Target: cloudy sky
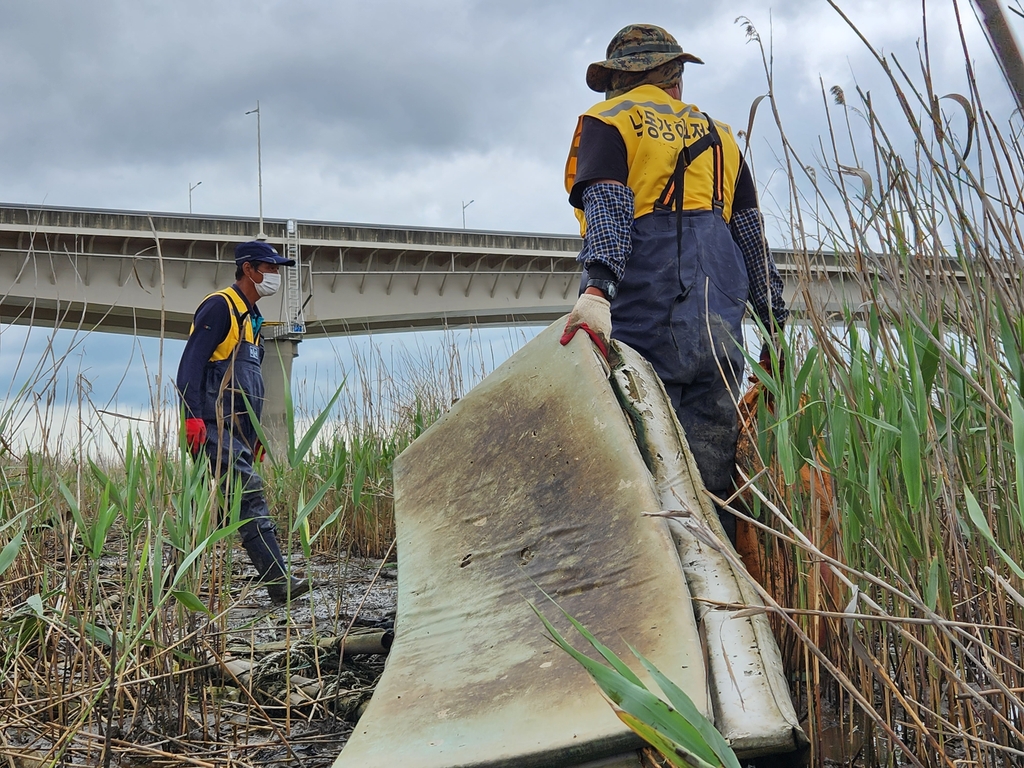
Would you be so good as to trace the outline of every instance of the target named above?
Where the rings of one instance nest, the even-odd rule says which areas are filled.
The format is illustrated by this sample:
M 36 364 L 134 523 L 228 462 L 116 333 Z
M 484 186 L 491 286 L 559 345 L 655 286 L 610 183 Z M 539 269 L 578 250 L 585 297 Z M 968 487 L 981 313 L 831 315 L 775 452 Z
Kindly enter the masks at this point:
M 825 0 L 728 0 L 719 3 L 526 0 L 333 0 L 180 0 L 170 3 L 141 0 L 38 1 L 0 0 L 0 105 L 0 202 L 186 212 L 190 184 L 197 213 L 256 215 L 256 117 L 244 113 L 261 104 L 265 215 L 278 217 L 445 227 L 461 227 L 463 201 L 470 228 L 570 232 L 575 225 L 560 180 L 575 117 L 597 99 L 584 83 L 586 64 L 602 58 L 609 38 L 627 22 L 660 23 L 707 63 L 686 69 L 685 97 L 718 118 L 742 128 L 752 99 L 767 90 L 759 49 L 748 41 L 736 17 L 747 16 L 774 51 L 776 91 L 790 130 L 811 137 L 822 129 L 820 77 L 827 88 L 879 80 L 863 44 Z M 842 7 L 875 46 L 916 68 L 915 42 L 922 36 L 920 0 L 842 0 Z M 950 0 L 928 0 L 932 40 L 934 64 L 947 90 L 963 90 L 964 82 Z M 770 114 L 761 112 L 754 143 L 760 183 L 770 176 Z M 968 1 L 961 1 L 974 54 L 990 62 Z
M 683 98 L 738 129 L 745 127 L 750 103 L 768 90 L 760 52 L 736 18 L 747 16 L 773 54 L 774 89 L 787 130 L 809 164 L 823 161 L 817 143 L 826 126 L 822 90 L 838 84 L 851 97 L 858 85 L 885 100 L 890 91 L 862 41 L 826 0 L 725 0 L 718 2 L 587 0 L 320 0 L 88 0 L 0 0 L 0 202 L 187 212 L 190 185 L 196 213 L 256 215 L 256 118 L 245 113 L 261 103 L 264 213 L 270 217 L 461 228 L 464 202 L 468 228 L 569 233 L 576 226 L 562 188 L 563 163 L 577 115 L 600 98 L 583 83 L 587 63 L 603 58 L 608 39 L 623 25 L 640 21 L 660 24 L 707 64 L 686 69 Z M 844 11 L 873 45 L 917 74 L 922 25 L 921 0 L 839 0 Z M 968 89 L 952 0 L 925 0 L 935 90 L 940 94 Z M 784 206 L 777 137 L 770 113 L 762 104 L 750 147 L 765 208 Z M 964 32 L 982 84 L 993 92 L 989 107 L 1008 110 L 1009 102 L 969 1 L 960 0 Z M 25 331 L 0 327 L 0 371 L 21 352 Z M 301 360 L 328 367 L 337 349 L 306 343 Z M 26 356 L 37 356 L 43 342 L 36 333 Z M 0 379 L 0 395 L 12 383 Z

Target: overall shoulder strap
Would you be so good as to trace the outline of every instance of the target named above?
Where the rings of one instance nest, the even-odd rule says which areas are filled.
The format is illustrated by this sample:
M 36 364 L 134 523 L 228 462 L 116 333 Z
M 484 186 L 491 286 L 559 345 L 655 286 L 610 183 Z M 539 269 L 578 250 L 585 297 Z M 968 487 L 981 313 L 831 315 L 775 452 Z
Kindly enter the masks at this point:
M 233 314 L 234 319 L 237 324 L 238 336 L 239 342 L 246 340 L 245 326 L 245 322 L 253 313 L 244 300 L 232 286 L 228 288 L 218 292 L 224 296 Z M 256 322 L 250 323 L 252 343 L 257 343 L 257 338 L 259 330 L 259 325 L 262 325 L 262 319 L 260 316 L 258 325 Z
M 712 201 L 712 208 L 720 212 L 724 207 L 723 184 L 723 158 L 721 138 L 713 121 L 706 113 L 702 113 L 708 122 L 708 132 L 690 144 L 684 144 L 680 149 L 675 168 L 664 189 L 654 206 L 654 210 L 682 210 L 685 172 L 693 162 L 709 148 L 713 149 L 714 171 Z
M 714 168 L 712 206 L 720 215 L 724 209 L 724 174 L 723 170 L 724 156 L 722 140 L 714 121 L 707 113 L 702 113 L 708 122 L 708 133 L 706 137 L 710 137 L 713 151 Z

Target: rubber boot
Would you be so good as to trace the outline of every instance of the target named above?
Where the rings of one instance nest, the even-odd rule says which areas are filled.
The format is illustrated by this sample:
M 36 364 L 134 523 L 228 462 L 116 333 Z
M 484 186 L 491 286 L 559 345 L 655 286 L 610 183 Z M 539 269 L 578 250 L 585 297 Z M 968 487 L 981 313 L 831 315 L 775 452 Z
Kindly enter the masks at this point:
M 308 580 L 287 575 L 286 565 L 275 535 L 269 531 L 258 531 L 256 534 L 242 543 L 259 575 L 259 581 L 264 584 L 272 601 L 276 603 L 285 603 L 308 592 L 313 584 Z

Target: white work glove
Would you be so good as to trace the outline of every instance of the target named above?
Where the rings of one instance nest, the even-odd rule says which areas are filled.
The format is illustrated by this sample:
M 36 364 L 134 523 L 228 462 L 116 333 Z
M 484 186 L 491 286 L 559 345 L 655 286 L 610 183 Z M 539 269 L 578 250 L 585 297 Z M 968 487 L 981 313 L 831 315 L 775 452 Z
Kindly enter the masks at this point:
M 560 342 L 563 346 L 568 344 L 578 330 L 583 330 L 589 335 L 604 357 L 608 360 L 610 339 L 612 327 L 610 309 L 610 302 L 602 296 L 583 292 L 579 297 L 572 311 L 569 316 Z

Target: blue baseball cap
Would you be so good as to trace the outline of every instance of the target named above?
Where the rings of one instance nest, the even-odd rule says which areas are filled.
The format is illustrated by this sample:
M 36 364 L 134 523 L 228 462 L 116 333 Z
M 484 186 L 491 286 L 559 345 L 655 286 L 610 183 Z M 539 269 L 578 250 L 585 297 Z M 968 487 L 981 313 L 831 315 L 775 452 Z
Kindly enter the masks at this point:
M 295 260 L 283 257 L 270 245 L 263 241 L 255 240 L 239 244 L 235 250 L 235 258 L 236 266 L 241 266 L 247 262 L 261 262 L 287 266 L 295 266 Z

